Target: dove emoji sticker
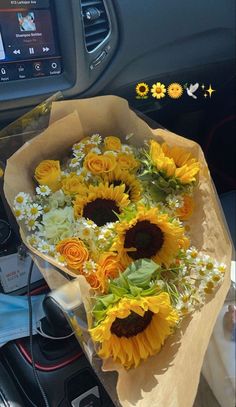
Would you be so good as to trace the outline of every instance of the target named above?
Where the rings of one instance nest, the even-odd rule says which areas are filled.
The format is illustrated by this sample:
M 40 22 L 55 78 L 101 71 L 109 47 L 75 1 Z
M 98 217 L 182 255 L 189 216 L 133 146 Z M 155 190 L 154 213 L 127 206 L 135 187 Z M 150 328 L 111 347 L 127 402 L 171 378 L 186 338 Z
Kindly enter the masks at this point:
M 183 93 L 183 87 L 178 83 L 171 83 L 168 87 L 167 92 L 169 97 L 173 99 L 177 99 L 181 97 Z
M 195 93 L 198 89 L 199 87 L 199 83 L 195 83 L 194 85 L 192 84 L 190 84 L 189 88 L 187 83 L 186 90 L 186 91 L 188 95 L 189 96 L 195 99 L 197 99 L 197 95 L 196 97 Z

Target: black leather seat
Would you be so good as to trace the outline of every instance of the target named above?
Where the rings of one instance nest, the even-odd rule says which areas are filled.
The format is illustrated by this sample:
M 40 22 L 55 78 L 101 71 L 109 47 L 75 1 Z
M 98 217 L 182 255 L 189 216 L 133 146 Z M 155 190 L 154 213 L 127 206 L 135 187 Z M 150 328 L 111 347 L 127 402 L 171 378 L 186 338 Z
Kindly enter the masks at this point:
M 0 363 L 0 407 L 23 407 L 24 405 L 23 401 L 19 394 L 13 381 L 8 372 L 1 362 Z

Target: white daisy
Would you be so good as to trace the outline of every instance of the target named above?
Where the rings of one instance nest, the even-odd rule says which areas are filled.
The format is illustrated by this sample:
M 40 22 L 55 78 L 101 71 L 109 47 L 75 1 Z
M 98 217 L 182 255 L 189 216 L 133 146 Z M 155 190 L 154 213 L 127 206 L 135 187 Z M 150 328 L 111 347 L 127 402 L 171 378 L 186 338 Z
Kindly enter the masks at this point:
M 95 134 L 91 136 L 91 142 L 97 144 L 101 144 L 102 140 L 102 138 L 99 134 Z
M 38 244 L 38 250 L 41 252 L 46 254 L 51 253 L 55 250 L 55 247 L 52 245 L 51 245 L 47 242 L 43 240 L 41 240 Z
M 54 257 L 55 261 L 57 262 L 59 266 L 66 267 L 67 265 L 66 260 L 64 256 L 59 254 L 56 254 Z
M 41 185 L 37 187 L 36 188 L 36 192 L 38 195 L 45 196 L 49 196 L 51 192 L 50 188 L 46 185 Z
M 15 217 L 19 220 L 21 220 L 25 218 L 25 210 L 24 208 L 16 207 L 14 209 L 14 213 Z
M 23 192 L 19 192 L 15 198 L 14 202 L 14 206 L 17 207 L 21 206 L 22 207 L 28 204 L 31 200 L 30 196 L 28 196 L 30 195 Z
M 26 223 L 27 228 L 29 231 L 33 231 L 37 229 L 36 228 L 40 225 L 38 221 L 34 218 L 31 218 L 27 219 L 25 223 Z
M 78 160 L 80 161 L 85 157 L 85 153 L 83 151 L 77 150 L 73 152 L 74 157 Z
M 92 149 L 91 147 L 90 153 L 94 153 L 98 155 L 99 155 L 101 154 L 101 150 L 97 147 L 93 147 Z
M 122 144 L 121 149 L 122 152 L 128 154 L 132 154 L 133 152 L 132 148 L 128 145 L 126 144 Z
M 32 204 L 27 208 L 27 213 L 31 219 L 32 218 L 37 219 L 42 213 L 43 209 L 42 206 L 36 203 Z
M 31 246 L 36 247 L 37 247 L 40 241 L 40 238 L 35 234 L 32 235 L 27 237 L 27 241 Z
M 77 157 L 73 157 L 75 158 L 72 158 L 69 164 L 70 167 L 75 168 L 79 166 L 80 165 L 80 161 Z
M 97 268 L 97 264 L 92 260 L 87 260 L 89 261 L 85 261 L 83 265 L 83 272 L 86 274 L 90 274 L 91 272 L 95 272 Z
M 196 261 L 194 260 L 197 259 L 199 253 L 198 252 L 196 248 L 194 247 L 190 247 L 186 252 L 187 256 L 187 260 L 191 260 L 192 262 Z

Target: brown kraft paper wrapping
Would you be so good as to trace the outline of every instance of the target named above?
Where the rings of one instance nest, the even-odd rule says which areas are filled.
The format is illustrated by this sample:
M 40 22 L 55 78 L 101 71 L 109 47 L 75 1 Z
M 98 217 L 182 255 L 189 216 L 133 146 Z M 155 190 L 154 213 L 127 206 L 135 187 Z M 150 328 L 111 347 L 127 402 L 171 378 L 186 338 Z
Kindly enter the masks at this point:
M 174 335 L 168 338 L 160 353 L 141 363 L 139 367 L 128 371 L 109 360 L 103 363 L 104 370 L 118 370 L 117 394 L 121 405 L 125 407 L 149 407 L 153 406 L 164 407 L 192 407 L 195 398 L 198 385 L 200 372 L 204 356 L 217 316 L 223 304 L 230 285 L 230 268 L 232 248 L 224 218 L 209 172 L 202 150 L 198 144 L 168 131 L 159 129 L 153 130 L 130 110 L 126 101 L 114 96 L 105 96 L 88 99 L 57 102 L 53 103 L 49 128 L 30 142 L 26 144 L 9 159 L 6 168 L 4 189 L 7 200 L 12 208 L 14 196 L 21 191 L 32 193 L 34 186 L 32 175 L 37 164 L 44 159 L 62 158 L 72 145 L 84 137 L 97 133 L 105 137 L 109 135 L 120 136 L 124 141 L 127 134 L 134 134 L 130 141 L 141 147 L 144 139 L 155 138 L 159 141 L 165 141 L 172 146 L 177 145 L 189 150 L 199 161 L 201 165 L 198 185 L 195 192 L 195 211 L 189 222 L 191 239 L 192 244 L 205 253 L 226 264 L 228 269 L 223 283 L 216 293 L 210 297 L 205 306 L 191 317 L 186 317 Z M 59 275 L 50 265 L 57 265 L 54 261 L 30 247 L 33 253 L 39 256 L 45 263 L 41 270 L 51 289 L 59 286 L 67 279 Z M 25 243 L 26 237 L 25 232 L 21 231 L 22 237 Z M 63 267 L 59 268 L 65 272 L 74 275 Z M 50 266 L 48 271 L 47 260 Z

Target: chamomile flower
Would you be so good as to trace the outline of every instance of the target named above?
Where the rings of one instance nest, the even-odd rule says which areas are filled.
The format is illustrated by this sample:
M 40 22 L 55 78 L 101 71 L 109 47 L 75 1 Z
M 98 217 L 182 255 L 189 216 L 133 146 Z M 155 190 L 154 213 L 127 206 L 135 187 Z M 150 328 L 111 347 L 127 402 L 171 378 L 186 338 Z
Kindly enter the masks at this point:
M 80 164 L 80 159 L 76 157 L 75 157 L 73 158 L 72 158 L 69 164 L 70 167 L 75 168 L 79 166 Z
M 166 199 L 167 203 L 171 210 L 172 209 L 176 209 L 182 207 L 183 203 L 183 199 L 179 194 L 178 196 L 172 195 L 168 195 Z
M 51 253 L 55 250 L 55 246 L 51 245 L 47 242 L 43 240 L 41 240 L 38 244 L 38 250 L 41 252 L 46 254 Z
M 40 224 L 39 223 L 35 218 L 28 218 L 25 223 L 27 227 L 27 228 L 29 231 L 33 231 L 37 229 Z
M 40 243 L 40 238 L 35 234 L 32 235 L 27 237 L 27 242 L 32 246 L 36 248 L 37 248 L 39 243 Z
M 102 140 L 102 138 L 99 134 L 95 134 L 91 136 L 91 142 L 97 144 L 101 144 Z
M 184 316 L 184 315 L 189 314 L 194 311 L 194 307 L 192 302 L 191 295 L 192 294 L 185 294 L 181 295 L 176 305 L 176 309 L 180 312 L 180 314 Z
M 90 259 L 90 260 L 84 262 L 83 267 L 83 271 L 85 274 L 89 274 L 93 272 L 96 272 L 97 266 L 97 265 L 94 261 Z
M 60 254 L 56 254 L 54 257 L 55 261 L 57 262 L 59 266 L 66 267 L 67 265 L 67 264 L 66 260 L 64 256 Z
M 79 150 L 75 150 L 73 153 L 74 157 L 78 160 L 81 161 L 85 156 L 84 152 Z
M 15 198 L 14 203 L 15 208 L 16 207 L 23 207 L 27 205 L 31 200 L 30 196 L 28 196 L 30 195 L 23 192 L 20 192 L 20 194 L 19 192 Z
M 121 149 L 122 152 L 128 154 L 133 154 L 133 150 L 132 149 L 129 145 L 125 144 L 122 144 Z
M 193 262 L 194 262 L 195 258 L 196 260 L 198 255 L 199 254 L 196 248 L 195 247 L 191 247 L 186 251 L 187 255 L 187 260 L 189 260 Z
M 36 219 L 40 216 L 41 216 L 43 210 L 42 206 L 36 203 L 34 203 L 30 205 L 27 209 L 27 213 L 30 218 L 32 218 Z
M 16 218 L 16 219 L 21 220 L 23 220 L 25 217 L 25 212 L 24 208 L 16 207 L 14 209 L 14 214 Z
M 36 188 L 36 193 L 41 196 L 46 197 L 50 195 L 51 191 L 51 189 L 46 185 L 41 185 L 37 187 Z
M 72 148 L 73 152 L 79 151 L 83 151 L 85 144 L 84 142 L 81 142 L 74 144 Z
M 98 155 L 99 155 L 101 154 L 101 150 L 97 147 L 93 147 L 92 149 L 91 147 L 90 153 L 94 153 Z

